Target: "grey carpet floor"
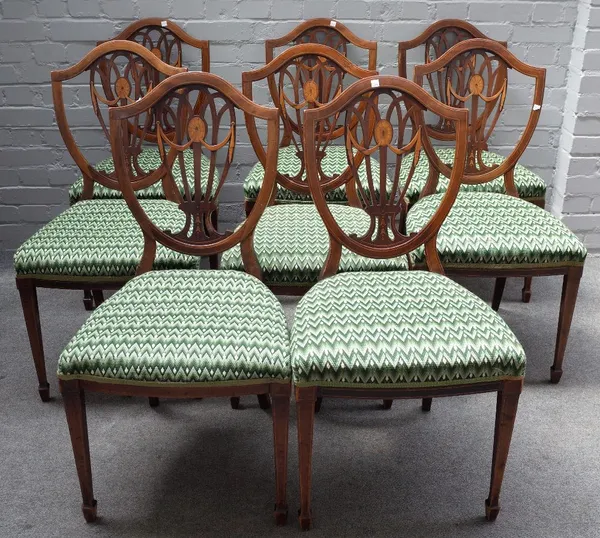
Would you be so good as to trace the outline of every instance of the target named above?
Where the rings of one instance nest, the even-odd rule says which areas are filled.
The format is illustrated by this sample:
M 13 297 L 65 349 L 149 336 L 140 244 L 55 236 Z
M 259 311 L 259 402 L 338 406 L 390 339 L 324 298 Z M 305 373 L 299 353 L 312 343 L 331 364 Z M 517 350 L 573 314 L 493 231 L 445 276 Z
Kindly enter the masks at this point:
M 490 470 L 495 396 L 487 395 L 434 400 L 431 414 L 422 414 L 417 401 L 396 401 L 391 411 L 381 411 L 379 403 L 326 400 L 316 421 L 313 486 L 314 536 L 449 537 L 600 537 L 600 386 L 599 349 L 600 259 L 589 259 L 584 276 L 567 351 L 564 377 L 557 387 L 548 383 L 556 330 L 561 281 L 556 277 L 535 279 L 533 300 L 528 306 L 519 302 L 521 281 L 510 280 L 500 312 L 523 343 L 528 356 L 528 369 L 501 498 L 502 511 L 493 525 L 483 519 Z M 300 532 L 297 527 L 298 489 L 295 414 L 290 431 L 289 482 L 290 519 L 286 528 L 275 528 L 271 517 L 274 489 L 270 414 L 260 410 L 254 398 L 244 398 L 242 410 L 232 411 L 227 400 L 163 401 L 158 409 L 151 409 L 143 399 L 91 395 L 87 401 L 95 491 L 101 520 L 86 526 L 80 511 L 80 496 L 62 404 L 54 374 L 58 355 L 86 317 L 79 292 L 43 290 L 39 294 L 47 362 L 54 399 L 45 405 L 38 400 L 35 376 L 12 271 L 5 261 L 0 272 L 0 537 L 86 537 L 297 536 Z M 462 280 L 466 286 L 488 300 L 491 295 L 491 280 Z M 296 300 L 282 297 L 290 320 Z

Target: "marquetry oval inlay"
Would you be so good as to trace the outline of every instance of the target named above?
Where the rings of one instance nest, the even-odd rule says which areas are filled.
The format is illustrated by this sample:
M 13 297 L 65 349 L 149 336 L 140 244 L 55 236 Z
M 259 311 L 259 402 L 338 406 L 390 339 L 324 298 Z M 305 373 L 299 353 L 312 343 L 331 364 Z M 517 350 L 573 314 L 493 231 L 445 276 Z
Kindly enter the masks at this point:
M 382 119 L 377 122 L 375 126 L 374 133 L 376 143 L 380 146 L 387 146 L 391 143 L 393 135 L 393 129 L 391 123 L 384 119 Z
M 318 96 L 318 86 L 314 80 L 307 80 L 303 87 L 304 98 L 311 103 L 316 101 Z
M 115 83 L 115 90 L 117 97 L 122 98 L 126 98 L 130 96 L 131 90 L 131 85 L 127 79 L 121 76 Z
M 475 74 L 469 79 L 469 89 L 472 94 L 476 95 L 480 95 L 484 88 L 484 81 L 481 75 Z
M 191 141 L 195 142 L 199 142 L 203 141 L 206 134 L 206 125 L 203 119 L 195 115 L 190 121 L 188 125 L 188 134 Z

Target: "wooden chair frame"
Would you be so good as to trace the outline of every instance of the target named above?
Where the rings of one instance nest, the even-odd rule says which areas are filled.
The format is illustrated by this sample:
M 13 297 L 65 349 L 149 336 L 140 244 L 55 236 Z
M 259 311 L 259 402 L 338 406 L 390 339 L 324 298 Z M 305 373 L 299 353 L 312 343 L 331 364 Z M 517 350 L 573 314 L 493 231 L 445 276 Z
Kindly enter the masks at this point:
M 118 182 L 114 177 L 98 171 L 91 165 L 77 146 L 66 117 L 63 95 L 63 83 L 81 74 L 103 58 L 110 54 L 122 52 L 141 58 L 148 65 L 167 76 L 186 71 L 186 68 L 172 67 L 162 62 L 143 46 L 133 42 L 120 40 L 105 43 L 90 51 L 80 62 L 66 69 L 51 72 L 54 105 L 58 127 L 68 150 L 84 177 L 84 198 L 91 198 L 94 181 L 118 188 Z M 130 278 L 114 277 L 99 278 L 91 277 L 68 277 L 37 275 L 17 275 L 16 284 L 19 291 L 38 381 L 38 390 L 42 401 L 47 402 L 50 398 L 45 363 L 37 294 L 37 288 L 81 289 L 94 297 L 94 302 L 98 305 L 103 302 L 102 289 L 118 289 Z M 145 188 L 150 182 L 160 179 L 155 172 L 135 183 L 135 189 Z M 164 192 L 171 192 L 168 183 Z
M 144 255 L 138 269 L 138 275 L 151 270 L 157 242 L 180 252 L 202 256 L 222 252 L 241 242 L 244 258 L 250 260 L 249 273 L 260 278 L 260 270 L 251 261 L 253 229 L 266 205 L 275 181 L 279 127 L 277 110 L 263 107 L 249 101 L 230 84 L 214 74 L 194 72 L 168 78 L 141 100 L 127 106 L 110 110 L 112 147 L 120 184 L 125 200 L 142 228 L 145 239 Z M 221 234 L 210 227 L 210 211 L 214 210 L 214 200 L 209 201 L 209 194 L 200 200 L 183 200 L 179 207 L 183 211 L 194 216 L 194 224 L 203 222 L 200 233 L 183 236 L 159 229 L 148 217 L 135 194 L 131 179 L 131 170 L 127 163 L 127 141 L 129 120 L 157 106 L 169 96 L 178 96 L 182 100 L 187 97 L 186 90 L 199 88 L 214 90 L 225 100 L 229 111 L 234 111 L 231 131 L 234 136 L 227 139 L 230 160 L 235 146 L 235 107 L 241 110 L 247 118 L 251 116 L 266 120 L 268 133 L 265 190 L 246 222 L 234 232 Z M 284 524 L 287 519 L 287 503 L 286 496 L 289 411 L 291 388 L 291 382 L 270 382 L 222 386 L 204 386 L 192 383 L 166 383 L 162 386 L 107 382 L 75 379 L 60 381 L 83 500 L 82 511 L 87 522 L 96 520 L 96 502 L 93 493 L 88 435 L 85 408 L 85 391 L 134 396 L 144 396 L 156 401 L 160 398 L 239 397 L 252 394 L 259 396 L 269 394 L 272 399 L 276 487 L 275 519 L 277 524 Z M 191 117 L 183 117 L 182 109 L 178 109 L 178 129 L 190 137 L 195 158 L 199 158 L 200 145 L 212 152 L 213 144 L 208 140 L 207 129 L 199 127 L 204 120 L 193 106 Z M 175 162 L 169 155 L 183 150 L 177 145 L 178 139 L 172 139 L 168 157 L 163 153 L 163 166 L 168 168 Z M 218 179 L 221 186 L 227 177 L 225 172 Z M 158 143 L 169 142 L 169 137 L 164 137 Z M 155 110 L 159 123 L 162 116 Z M 188 183 L 185 174 L 183 180 Z
M 435 245 L 437 233 L 459 190 L 467 149 L 466 133 L 468 112 L 443 105 L 415 84 L 405 79 L 391 76 L 380 76 L 358 81 L 337 98 L 322 108 L 306 111 L 304 135 L 308 166 L 308 179 L 315 203 L 329 232 L 331 242 L 329 258 L 322 273 L 323 278 L 336 273 L 342 245 L 363 256 L 386 258 L 406 254 L 421 245 L 425 246 L 427 266 L 431 271 L 444 274 Z M 370 100 L 387 90 L 402 92 L 421 106 L 447 118 L 455 123 L 457 132 L 455 161 L 450 176 L 450 184 L 435 214 L 419 232 L 408 236 L 394 232 L 390 234 L 386 224 L 388 240 L 377 234 L 375 238 L 368 234 L 361 238 L 344 233 L 331 214 L 325 199 L 325 190 L 320 182 L 315 162 L 316 148 L 319 142 L 316 134 L 318 123 L 328 116 L 346 110 L 358 97 L 368 95 Z M 499 513 L 499 496 L 523 380 L 518 378 L 479 383 L 415 388 L 345 388 L 305 385 L 295 386 L 297 410 L 301 504 L 299 522 L 302 529 L 309 529 L 312 523 L 311 498 L 311 481 L 315 407 L 319 395 L 336 398 L 379 399 L 390 402 L 394 399 L 421 398 L 425 411 L 433 398 L 490 392 L 497 392 L 497 405 L 490 491 L 485 504 L 486 518 L 493 521 Z M 390 200 L 386 193 L 370 206 L 369 214 L 380 220 L 389 212 Z M 392 136 L 389 130 L 380 119 L 375 126 L 375 142 L 378 147 L 390 146 Z M 419 138 L 413 131 L 413 138 L 435 165 L 439 162 L 427 134 Z M 426 134 L 422 109 L 418 124 Z M 403 149 L 407 154 L 411 149 L 408 143 Z
M 459 56 L 472 51 L 483 51 L 492 53 L 504 63 L 508 69 L 513 69 L 536 80 L 532 107 L 526 127 L 511 154 L 496 168 L 480 173 L 464 173 L 463 183 L 476 184 L 485 183 L 504 175 L 505 187 L 508 195 L 518 196 L 514 184 L 514 168 L 529 143 L 537 125 L 542 105 L 545 80 L 545 69 L 529 65 L 519 60 L 500 44 L 492 40 L 480 39 L 473 39 L 457 44 L 433 62 L 416 66 L 414 79 L 417 84 L 422 85 L 424 76 L 444 69 Z M 583 266 L 566 263 L 562 265 L 509 267 L 495 266 L 445 266 L 447 273 L 464 276 L 491 277 L 496 279 L 492 303 L 493 310 L 499 309 L 507 277 L 524 277 L 530 283 L 533 276 L 564 275 L 554 359 L 551 369 L 551 383 L 558 383 L 562 375 L 562 365 Z M 440 170 L 432 170 L 422 196 L 434 192 Z M 450 168 L 443 164 L 441 171 L 445 176 L 449 173 Z M 526 282 L 524 290 L 528 287 Z

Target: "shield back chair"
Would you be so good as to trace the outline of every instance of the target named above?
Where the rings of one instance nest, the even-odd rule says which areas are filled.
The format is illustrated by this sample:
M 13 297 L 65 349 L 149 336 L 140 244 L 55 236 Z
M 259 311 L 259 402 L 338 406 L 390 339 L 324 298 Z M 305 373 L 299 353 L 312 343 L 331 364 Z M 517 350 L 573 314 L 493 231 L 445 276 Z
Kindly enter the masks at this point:
M 291 389 L 288 333 L 283 309 L 275 297 L 260 281 L 260 273 L 252 252 L 252 233 L 274 185 L 279 131 L 277 111 L 251 102 L 226 81 L 213 74 L 194 72 L 168 78 L 139 102 L 110 111 L 112 146 L 120 184 L 126 201 L 144 235 L 144 252 L 135 278 L 96 309 L 61 354 L 58 372 L 83 500 L 83 514 L 87 522 L 96 520 L 96 502 L 93 495 L 88 435 L 85 410 L 85 391 L 155 398 L 205 398 L 269 393 L 272 397 L 276 487 L 275 520 L 282 525 L 287 517 L 286 489 L 289 406 Z M 216 208 L 219 194 L 234 160 L 238 125 L 235 112 L 242 116 L 259 118 L 266 123 L 267 137 L 265 187 L 249 217 L 236 231 L 220 233 L 212 226 L 211 214 Z M 179 203 L 170 202 L 180 219 L 167 226 L 155 219 L 136 195 L 133 186 L 134 177 L 129 159 L 129 124 L 140 114 L 156 118 L 157 138 L 161 156 L 161 169 L 168 175 L 173 175 L 173 163 L 184 159 L 182 152 L 190 149 L 194 166 L 181 169 L 184 191 Z M 242 243 L 247 272 L 212 270 L 151 271 L 159 247 L 171 249 L 185 256 L 209 256 L 238 243 Z M 204 154 L 212 166 L 206 170 L 200 165 Z M 169 126 L 175 127 L 171 137 L 167 132 Z
M 525 64 L 496 42 L 483 39 L 473 39 L 456 45 L 434 62 L 415 67 L 415 82 L 423 86 L 426 80 L 438 80 L 437 73 L 442 73 L 451 94 L 458 100 L 458 107 L 469 109 L 469 148 L 462 182 L 474 187 L 472 191 L 461 190 L 448 217 L 440 229 L 437 242 L 440 257 L 448 274 L 496 277 L 492 307 L 498 311 L 507 277 L 527 277 L 563 274 L 564 279 L 554 359 L 551 371 L 551 381 L 557 384 L 562 374 L 562 364 L 586 254 L 586 248 L 563 223 L 540 207 L 519 198 L 515 182 L 515 166 L 533 135 L 541 109 L 544 91 L 545 69 Z M 510 73 L 518 73 L 520 84 L 527 76 L 535 82 L 532 101 L 522 135 L 508 157 L 495 164 L 486 163 L 480 156 L 480 142 L 501 116 Z M 440 174 L 448 178 L 452 169 L 444 162 L 441 169 L 430 175 L 419 201 L 410 209 L 407 220 L 407 231 L 411 232 L 430 217 L 442 196 L 436 191 Z M 501 180 L 507 193 L 480 192 L 479 185 Z M 495 82 L 499 71 L 506 82 L 499 90 Z
M 251 100 L 253 96 L 253 85 L 269 78 L 273 80 L 277 92 L 272 98 L 278 105 L 283 128 L 282 138 L 288 138 L 290 144 L 280 149 L 276 189 L 284 188 L 288 192 L 311 196 L 306 179 L 306 165 L 302 142 L 303 110 L 322 106 L 341 92 L 347 83 L 374 74 L 352 64 L 348 59 L 333 49 L 324 45 L 306 44 L 287 49 L 266 66 L 254 71 L 242 73 L 243 92 Z M 254 246 L 265 283 L 277 294 L 301 295 L 316 282 L 327 256 L 329 239 L 325 228 L 313 204 L 294 202 L 276 204 L 273 196 L 254 233 Z M 319 155 L 319 169 L 321 181 L 331 187 L 332 196 L 328 196 L 329 202 L 349 202 L 335 204 L 334 210 L 350 232 L 363 233 L 369 225 L 368 215 L 362 210 L 358 196 L 354 190 L 348 191 L 345 185 L 347 176 L 352 173 L 345 156 L 345 148 L 339 143 L 342 127 L 332 124 L 325 127 L 330 142 Z M 405 260 L 370 260 L 346 251 L 339 269 L 345 271 L 395 269 L 403 264 Z M 224 252 L 220 266 L 230 269 L 243 270 L 240 247 Z M 261 163 L 266 162 L 259 131 L 250 118 L 248 128 L 250 140 Z M 368 179 L 362 165 L 358 172 L 367 189 Z
M 119 106 L 137 100 L 151 87 L 155 70 L 167 76 L 182 72 L 187 69 L 167 65 L 141 45 L 128 41 L 111 41 L 95 48 L 77 64 L 64 70 L 52 72 L 53 97 L 58 127 L 68 150 L 83 175 L 84 200 L 75 204 L 44 226 L 17 250 L 14 257 L 16 277 L 38 380 L 40 397 L 44 402 L 50 398 L 46 373 L 36 288 L 41 287 L 94 290 L 97 304 L 102 302 L 97 290 L 118 288 L 134 275 L 143 249 L 143 236 L 123 199 L 91 199 L 91 192 L 96 185 L 115 192 L 119 187 L 114 168 L 103 168 L 92 165 L 78 146 L 68 122 L 63 97 L 63 83 L 89 74 L 91 97 L 94 111 L 104 132 L 108 135 L 108 119 L 104 109 Z M 161 177 L 158 169 L 143 163 L 143 153 L 139 146 L 131 151 L 130 158 L 137 175 L 134 186 L 137 191 L 145 189 L 164 192 L 170 197 L 176 196 L 177 190 L 169 178 Z M 161 249 L 156 260 L 156 268 L 196 267 L 198 260 Z M 168 223 L 174 218 L 171 206 L 164 200 L 146 199 L 145 203 L 148 211 Z M 139 134 L 140 125 L 132 122 L 130 126 L 130 136 Z
M 493 392 L 498 393 L 491 482 L 485 509 L 487 519 L 494 520 L 499 512 L 499 495 L 524 374 L 525 356 L 521 346 L 502 318 L 479 298 L 443 275 L 443 268 L 436 250 L 436 235 L 459 190 L 467 149 L 467 111 L 445 106 L 411 81 L 395 76 L 379 76 L 358 81 L 328 105 L 305 112 L 304 133 L 308 180 L 314 201 L 331 237 L 329 255 L 320 280 L 299 302 L 291 332 L 291 355 L 297 410 L 301 509 L 298 518 L 303 530 L 311 526 L 311 472 L 315 403 L 319 389 L 327 397 L 363 399 L 424 398 Z M 365 234 L 347 234 L 328 204 L 316 164 L 318 152 L 327 141 L 321 138 L 322 124 L 342 120 L 348 163 L 356 171 L 356 153 L 372 171 L 372 182 L 385 183 L 386 165 L 393 168 L 393 190 L 379 189 L 374 196 L 355 183 L 372 222 Z M 416 161 L 427 159 L 432 167 L 442 166 L 425 127 L 424 112 L 431 111 L 453 124 L 456 134 L 456 149 L 448 188 L 434 213 L 420 229 L 406 235 L 402 229 L 402 213 L 406 211 L 405 193 L 414 175 Z M 385 259 L 404 256 L 424 247 L 428 271 L 418 270 L 337 274 L 343 247 L 363 256 Z M 405 157 L 413 162 L 409 167 L 401 166 Z M 380 164 L 373 166 L 375 154 Z
M 407 54 L 412 50 L 424 47 L 423 63 L 434 61 L 456 44 L 469 39 L 477 38 L 490 39 L 469 22 L 454 19 L 436 21 L 419 36 L 412 40 L 398 43 L 398 63 L 400 76 L 407 77 Z M 546 188 L 544 180 L 518 163 L 514 169 L 515 186 L 520 197 L 544 208 Z M 437 72 L 435 81 L 429 77 L 429 86 L 435 98 L 447 104 L 456 104 L 456 98 L 448 95 L 447 89 L 444 85 L 445 78 L 442 72 Z M 500 155 L 489 151 L 488 140 L 492 134 L 493 128 L 487 136 L 479 140 L 479 158 L 488 165 L 500 164 L 503 159 Z M 503 180 L 498 180 L 479 185 L 465 184 L 460 189 L 469 190 L 482 190 L 492 192 L 505 192 Z M 429 126 L 433 138 L 446 143 L 453 140 L 453 133 L 445 126 L 440 124 L 438 119 L 438 124 Z M 424 169 L 419 171 L 419 181 L 415 181 L 408 195 L 411 203 L 415 203 L 426 183 L 428 171 Z M 531 277 L 526 277 L 522 291 L 522 302 L 529 302 L 531 297 Z M 452 159 L 452 148 L 439 147 L 439 154 L 448 164 Z M 442 190 L 447 182 L 447 178 L 438 185 L 438 190 Z M 507 47 L 507 42 L 498 41 L 502 46 Z M 500 87 L 502 82 L 499 77 L 497 82 Z
M 377 42 L 362 39 L 349 30 L 346 26 L 338 21 L 326 18 L 318 18 L 304 21 L 287 34 L 279 38 L 270 39 L 265 42 L 266 64 L 270 64 L 276 56 L 278 49 L 305 44 L 320 44 L 333 48 L 346 57 L 350 54 L 350 60 L 357 65 L 362 65 L 375 75 L 377 65 Z M 258 163 L 251 171 L 245 181 L 245 197 L 247 211 L 251 207 L 261 186 L 263 171 L 262 164 Z M 275 201 L 311 202 L 308 193 L 291 191 L 279 185 Z M 282 140 L 282 153 L 279 160 L 280 166 L 295 166 L 293 157 L 289 157 L 286 152 L 294 150 L 291 146 L 290 132 Z M 267 78 L 270 96 L 279 107 L 276 97 L 280 95 L 280 91 L 277 86 L 274 74 Z M 344 168 L 343 157 L 340 153 L 340 166 Z M 359 60 L 366 54 L 366 61 L 363 65 Z

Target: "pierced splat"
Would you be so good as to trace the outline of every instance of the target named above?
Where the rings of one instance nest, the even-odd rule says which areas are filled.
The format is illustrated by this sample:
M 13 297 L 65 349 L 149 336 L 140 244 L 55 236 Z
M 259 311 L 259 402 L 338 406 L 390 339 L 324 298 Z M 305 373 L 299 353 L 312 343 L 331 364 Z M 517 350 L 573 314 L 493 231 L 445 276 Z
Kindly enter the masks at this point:
M 309 43 L 322 44 L 330 47 L 336 50 L 345 56 L 347 55 L 347 50 L 349 42 L 335 27 L 329 26 L 322 26 L 310 28 L 301 33 L 297 38 L 292 41 L 294 45 Z

